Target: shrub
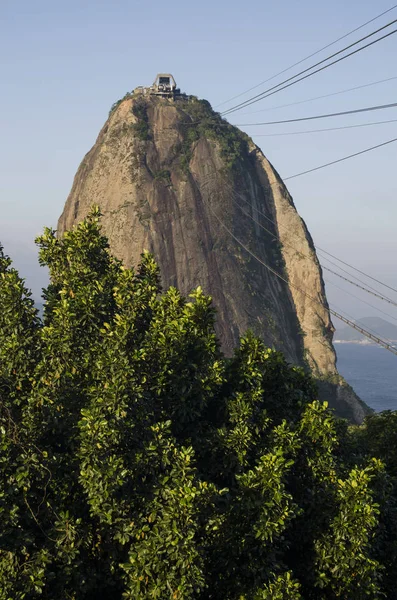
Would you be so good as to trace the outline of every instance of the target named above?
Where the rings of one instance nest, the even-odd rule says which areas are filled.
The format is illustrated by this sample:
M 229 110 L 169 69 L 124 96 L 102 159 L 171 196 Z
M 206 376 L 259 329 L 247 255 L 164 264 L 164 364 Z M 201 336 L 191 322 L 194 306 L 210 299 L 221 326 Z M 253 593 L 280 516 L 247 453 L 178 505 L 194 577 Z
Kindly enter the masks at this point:
M 122 98 L 112 104 L 110 111 L 108 116 L 110 117 L 113 113 L 124 100 L 132 98 L 134 94 L 132 93 L 134 92 L 127 92 Z
M 136 271 L 124 268 L 109 252 L 108 242 L 100 233 L 99 212 L 95 208 L 86 220 L 59 240 L 50 228 L 38 239 L 41 263 L 49 268 L 51 282 L 45 293 L 44 322 L 40 320 L 29 293 L 1 249 L 0 259 L 0 600 L 75 598 L 80 600 L 133 598 L 258 600 L 262 598 L 293 599 L 379 598 L 386 588 L 389 598 L 395 598 L 396 569 L 388 559 L 397 541 L 387 533 L 395 512 L 393 468 L 396 452 L 373 440 L 373 451 L 386 454 L 388 468 L 367 459 L 362 429 L 348 433 L 316 398 L 314 383 L 302 369 L 288 365 L 281 354 L 268 348 L 248 333 L 230 360 L 222 357 L 214 330 L 214 307 L 199 287 L 185 300 L 174 287 L 161 293 L 158 268 L 150 255 L 145 253 Z M 370 421 L 370 430 L 382 437 L 381 422 Z M 387 436 L 393 436 L 395 421 L 388 420 Z
M 150 140 L 150 132 L 147 111 L 147 106 L 145 100 L 139 99 L 133 102 L 132 109 L 133 115 L 137 118 L 137 122 L 133 126 L 133 130 L 135 134 L 140 140 L 145 141 Z

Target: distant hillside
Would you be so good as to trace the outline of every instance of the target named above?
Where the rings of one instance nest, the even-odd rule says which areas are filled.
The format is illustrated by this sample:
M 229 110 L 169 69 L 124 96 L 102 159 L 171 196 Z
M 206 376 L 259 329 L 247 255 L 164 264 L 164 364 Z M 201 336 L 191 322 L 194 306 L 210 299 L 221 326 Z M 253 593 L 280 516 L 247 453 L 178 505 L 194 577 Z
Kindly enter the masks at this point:
M 365 317 L 356 321 L 356 324 L 364 329 L 366 329 L 370 332 L 376 334 L 380 337 L 386 338 L 393 341 L 397 341 L 397 326 L 379 317 Z M 342 327 L 335 332 L 334 341 L 355 342 L 364 341 L 368 339 L 357 331 L 350 327 L 346 326 L 347 327 Z

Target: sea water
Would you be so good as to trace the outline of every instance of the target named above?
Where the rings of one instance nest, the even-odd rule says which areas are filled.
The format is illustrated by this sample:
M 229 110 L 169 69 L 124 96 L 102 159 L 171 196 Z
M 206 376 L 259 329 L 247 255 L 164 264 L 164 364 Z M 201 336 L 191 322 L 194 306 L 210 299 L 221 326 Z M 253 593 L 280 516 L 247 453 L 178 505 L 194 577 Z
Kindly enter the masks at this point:
M 364 401 L 377 412 L 385 410 L 397 410 L 397 356 L 379 346 L 349 343 L 336 343 L 335 347 L 338 359 L 337 365 L 340 373 L 360 397 Z

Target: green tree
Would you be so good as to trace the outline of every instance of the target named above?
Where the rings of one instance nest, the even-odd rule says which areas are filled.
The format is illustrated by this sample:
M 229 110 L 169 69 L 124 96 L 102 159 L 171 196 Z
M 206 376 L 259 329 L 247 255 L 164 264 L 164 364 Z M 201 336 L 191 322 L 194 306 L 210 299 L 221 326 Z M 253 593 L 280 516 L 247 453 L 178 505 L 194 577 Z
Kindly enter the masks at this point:
M 62 598 L 79 600 L 136 598 L 151 599 L 287 600 L 380 598 L 392 588 L 394 568 L 387 555 L 395 541 L 384 531 L 394 514 L 394 455 L 374 446 L 365 451 L 366 435 L 362 430 L 352 432 L 335 420 L 325 405 L 317 401 L 314 383 L 302 369 L 287 364 L 283 356 L 248 333 L 230 360 L 222 356 L 214 329 L 215 312 L 210 299 L 198 287 L 187 300 L 175 289 L 161 291 L 158 267 L 147 252 L 136 270 L 127 269 L 109 253 L 108 243 L 100 230 L 100 213 L 96 208 L 82 223 L 60 239 L 48 228 L 38 240 L 41 264 L 49 267 L 50 284 L 44 292 L 44 318 L 40 321 L 28 290 L 1 249 L 0 259 L 0 600 L 47 599 Z M 368 459 L 381 453 L 387 467 Z
M 380 513 L 378 517 L 379 522 L 373 544 L 373 555 L 384 567 L 382 581 L 382 588 L 387 598 L 391 600 L 397 600 L 397 571 L 395 567 L 397 563 L 397 411 L 384 411 L 383 413 L 370 415 L 365 420 L 362 426 L 350 428 L 346 446 L 349 453 L 363 464 L 371 455 L 382 461 L 384 468 L 383 477 L 377 483 L 374 490 L 374 497 L 380 508 Z

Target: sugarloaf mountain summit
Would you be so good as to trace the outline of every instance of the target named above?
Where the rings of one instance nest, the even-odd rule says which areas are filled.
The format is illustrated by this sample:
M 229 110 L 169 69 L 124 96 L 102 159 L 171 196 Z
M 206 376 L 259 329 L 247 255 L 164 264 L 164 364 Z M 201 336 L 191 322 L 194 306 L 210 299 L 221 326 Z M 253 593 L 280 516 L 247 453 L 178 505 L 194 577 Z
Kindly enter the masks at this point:
M 160 268 L 163 289 L 175 286 L 186 296 L 199 285 L 212 298 L 217 311 L 216 329 L 224 354 L 231 355 L 241 336 L 250 330 L 269 346 L 282 351 L 289 362 L 309 368 L 319 385 L 319 399 L 326 400 L 338 415 L 357 423 L 370 411 L 338 373 L 333 342 L 333 330 L 320 266 L 310 234 L 281 178 L 258 146 L 244 133 L 221 118 L 206 101 L 180 92 L 172 75 L 160 73 L 151 87 L 139 87 L 114 104 L 94 145 L 81 162 L 58 224 L 59 236 L 86 217 L 93 205 L 100 205 L 103 231 L 108 238 L 111 251 L 129 267 L 139 264 L 141 253 L 146 249 L 153 254 Z

